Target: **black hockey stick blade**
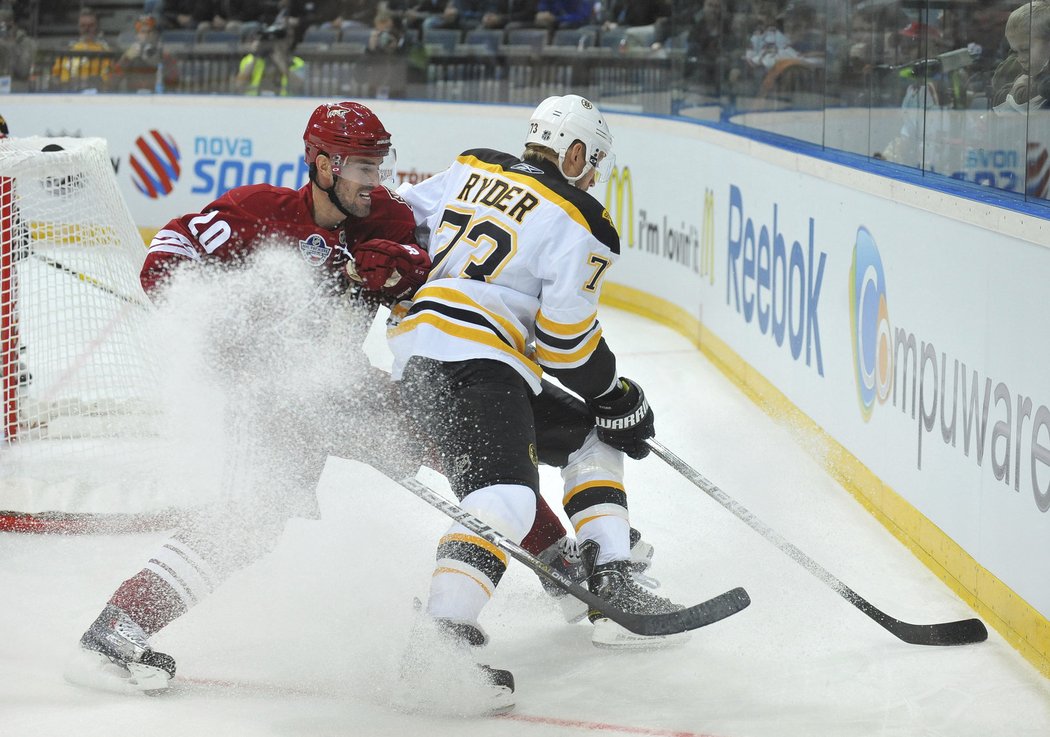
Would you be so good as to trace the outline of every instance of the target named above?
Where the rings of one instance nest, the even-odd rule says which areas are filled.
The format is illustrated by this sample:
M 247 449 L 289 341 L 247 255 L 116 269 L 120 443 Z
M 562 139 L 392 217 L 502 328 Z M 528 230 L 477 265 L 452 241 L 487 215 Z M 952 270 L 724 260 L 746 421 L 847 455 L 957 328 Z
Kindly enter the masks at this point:
M 839 594 L 899 639 L 910 644 L 932 646 L 951 646 L 977 643 L 987 640 L 988 634 L 987 628 L 981 620 L 973 618 L 949 622 L 930 624 L 916 624 L 905 622 L 890 616 L 873 606 L 857 593 L 848 589 Z
M 985 641 L 988 636 L 987 628 L 980 620 L 974 618 L 950 622 L 927 624 L 912 624 L 894 618 L 881 611 L 784 538 L 701 474 L 656 440 L 650 438 L 647 443 L 654 454 L 717 502 L 824 583 L 850 603 L 897 638 L 909 644 L 932 646 L 949 646 L 971 644 Z
M 560 588 L 631 632 L 644 636 L 670 635 L 700 628 L 724 619 L 746 608 L 751 602 L 744 588 L 734 588 L 699 604 L 679 611 L 661 614 L 632 614 L 617 608 L 535 557 L 526 550 L 426 485 L 414 477 L 407 477 L 397 482 L 418 497 L 479 536 L 498 546 L 527 567 L 551 581 Z

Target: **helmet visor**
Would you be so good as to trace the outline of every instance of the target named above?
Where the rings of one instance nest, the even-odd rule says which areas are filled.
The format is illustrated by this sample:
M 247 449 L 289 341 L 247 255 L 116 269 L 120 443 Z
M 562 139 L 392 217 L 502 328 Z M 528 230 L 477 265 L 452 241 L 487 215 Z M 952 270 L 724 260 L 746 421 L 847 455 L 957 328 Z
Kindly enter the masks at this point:
M 392 146 L 384 157 L 354 154 L 334 155 L 330 157 L 332 164 L 332 172 L 338 177 L 360 185 L 392 185 L 396 168 L 396 153 Z
M 598 151 L 598 162 L 592 162 L 595 173 L 595 183 L 603 183 L 609 181 L 616 163 L 616 159 L 614 153 L 604 153 Z

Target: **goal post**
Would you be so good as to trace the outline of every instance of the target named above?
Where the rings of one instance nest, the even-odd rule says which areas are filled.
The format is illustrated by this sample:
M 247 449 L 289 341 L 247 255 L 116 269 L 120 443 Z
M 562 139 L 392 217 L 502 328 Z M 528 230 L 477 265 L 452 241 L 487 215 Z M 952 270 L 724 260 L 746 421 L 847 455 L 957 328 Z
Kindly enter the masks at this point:
M 146 247 L 120 191 L 103 138 L 28 138 L 0 139 L 0 395 L 3 407 L 0 446 L 0 511 L 94 513 L 92 506 L 126 514 L 139 508 L 137 495 L 149 493 L 150 439 L 155 437 L 154 389 L 155 359 L 145 331 L 151 308 L 138 279 Z

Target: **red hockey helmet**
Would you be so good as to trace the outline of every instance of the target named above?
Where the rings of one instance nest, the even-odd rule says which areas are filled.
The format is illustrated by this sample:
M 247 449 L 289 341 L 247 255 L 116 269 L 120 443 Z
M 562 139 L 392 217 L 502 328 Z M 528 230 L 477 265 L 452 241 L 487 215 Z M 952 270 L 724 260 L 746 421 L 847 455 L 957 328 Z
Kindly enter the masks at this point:
M 319 105 L 312 113 L 304 133 L 305 161 L 309 166 L 314 163 L 318 154 L 323 153 L 334 159 L 350 155 L 386 158 L 391 150 L 391 137 L 377 116 L 367 106 L 349 101 Z

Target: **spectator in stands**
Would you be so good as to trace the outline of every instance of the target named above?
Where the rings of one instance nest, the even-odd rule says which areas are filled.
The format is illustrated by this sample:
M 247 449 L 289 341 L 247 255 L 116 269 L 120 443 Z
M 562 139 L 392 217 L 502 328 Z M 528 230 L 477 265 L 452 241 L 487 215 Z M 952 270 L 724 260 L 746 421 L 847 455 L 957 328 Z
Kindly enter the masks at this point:
M 998 112 L 1017 111 L 1050 106 L 1050 3 L 1043 0 L 1034 0 L 1030 3 L 1025 3 L 1012 12 L 1006 23 L 1005 35 L 1011 49 L 1011 54 L 996 70 L 992 80 L 994 109 Z
M 690 82 L 699 87 L 699 91 L 715 98 L 721 97 L 740 74 L 737 49 L 739 48 L 734 31 L 732 14 L 726 6 L 724 0 L 685 0 L 675 7 L 674 26 L 680 36 L 684 33 L 685 57 L 685 76 Z
M 431 28 L 440 28 L 466 30 L 470 30 L 481 25 L 482 18 L 488 8 L 489 0 L 449 0 L 442 11 L 441 15 L 429 17 L 423 20 L 422 26 L 424 30 Z
M 197 29 L 200 24 L 209 21 L 214 15 L 213 0 L 163 0 L 161 6 L 162 28 L 166 30 L 171 29 Z
M 97 15 L 93 10 L 85 7 L 80 12 L 78 19 L 79 37 L 70 44 L 69 51 L 74 52 L 88 52 L 88 56 L 60 56 L 55 59 L 51 75 L 64 84 L 75 80 L 78 88 L 82 89 L 101 86 L 108 80 L 112 65 L 112 60 L 96 53 L 110 51 L 110 45 L 102 38 Z
M 386 8 L 380 8 L 375 15 L 372 32 L 367 45 L 367 50 L 372 53 L 393 54 L 398 53 L 404 48 L 404 39 L 402 23 L 399 17 Z
M 0 42 L 5 52 L 0 59 L 0 74 L 9 76 L 15 81 L 23 81 L 28 80 L 35 54 L 37 42 L 16 24 L 13 9 L 6 6 L 0 9 Z
M 173 90 L 177 85 L 179 74 L 176 59 L 163 50 L 156 18 L 150 15 L 142 15 L 135 22 L 136 39 L 124 52 L 114 66 L 111 78 L 111 88 L 118 91 L 137 92 Z
M 305 61 L 292 53 L 292 36 L 287 28 L 279 26 L 270 26 L 257 33 L 251 42 L 250 51 L 241 60 L 235 82 L 237 88 L 247 95 L 277 95 L 281 96 L 301 94 L 305 85 Z
M 744 57 L 749 67 L 755 70 L 761 75 L 779 60 L 793 55 L 788 38 L 777 25 L 774 16 L 767 11 L 762 11 L 751 26 L 751 31 L 749 45 Z
M 663 0 L 611 0 L 601 26 L 602 32 L 624 28 L 632 46 L 646 47 L 662 43 L 668 36 L 668 19 L 671 13 L 670 8 Z
M 376 0 L 329 0 L 314 5 L 314 16 L 321 28 L 333 28 L 339 30 L 346 28 L 366 28 L 374 24 L 374 19 L 381 8 L 377 4 Z
M 552 33 L 554 30 L 579 28 L 592 22 L 593 18 L 593 5 L 591 0 L 539 0 L 536 13 L 531 26 L 545 29 Z
M 537 11 L 537 0 L 490 0 L 487 9 L 482 17 L 481 27 L 495 29 L 510 29 L 526 27 L 531 25 Z
M 446 0 L 388 0 L 387 7 L 401 16 L 404 28 L 417 30 L 422 28 L 423 22 L 428 18 L 440 15 L 444 12 L 444 8 L 447 4 Z

